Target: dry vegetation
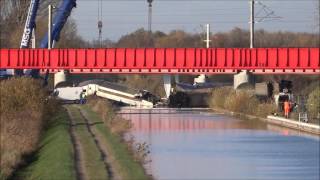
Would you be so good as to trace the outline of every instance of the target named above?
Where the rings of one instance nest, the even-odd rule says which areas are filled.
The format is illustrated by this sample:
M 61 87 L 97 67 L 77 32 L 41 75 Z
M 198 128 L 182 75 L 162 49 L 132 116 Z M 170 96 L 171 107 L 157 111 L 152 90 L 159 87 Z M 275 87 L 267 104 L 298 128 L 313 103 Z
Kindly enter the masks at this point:
M 46 93 L 38 80 L 27 78 L 13 78 L 15 79 L 5 80 L 0 82 L 0 93 L 1 97 L 0 116 L 1 129 L 0 134 L 1 134 L 0 141 L 1 145 L 0 158 L 1 159 L 0 166 L 0 173 L 4 178 L 10 176 L 17 166 L 23 163 L 23 157 L 32 153 L 37 148 L 37 144 L 39 141 L 41 133 L 45 124 L 45 119 L 52 114 L 56 106 L 52 104 L 51 99 L 50 101 L 46 100 Z
M 88 99 L 88 104 L 92 110 L 98 114 L 101 117 L 104 122 L 105 126 L 110 129 L 113 134 L 118 135 L 123 139 L 124 139 L 123 135 L 127 132 L 129 131 L 132 126 L 131 122 L 122 118 L 119 116 L 115 114 L 115 111 L 109 101 L 95 97 L 90 97 L 92 98 Z M 128 149 L 132 154 L 135 160 L 143 164 L 148 162 L 147 157 L 149 153 L 149 145 L 145 143 L 140 143 L 135 141 L 133 137 L 129 138 L 131 139 L 128 139 L 126 144 L 128 147 Z
M 210 102 L 210 106 L 213 108 L 224 109 L 234 112 L 248 114 L 257 116 L 261 117 L 265 117 L 269 114 L 276 112 L 276 108 L 275 104 L 271 103 L 262 103 L 258 100 L 254 94 L 249 91 L 244 90 L 238 91 L 233 90 L 231 87 L 225 87 L 221 88 L 218 88 L 214 90 L 213 90 Z
M 319 125 L 320 115 L 320 88 L 319 86 L 316 88 L 309 94 L 307 102 L 307 108 L 309 116 L 311 119 L 312 120 L 317 119 L 317 121 Z
M 161 97 L 165 95 L 164 92 L 163 81 L 163 77 L 158 75 L 135 75 L 128 75 L 123 78 L 122 77 L 122 82 L 120 82 L 130 87 L 138 89 L 144 89 L 149 91 L 156 95 L 161 96 Z
M 131 124 L 130 121 L 128 121 L 116 115 L 112 106 L 109 101 L 95 97 L 90 97 L 87 102 L 88 102 L 88 104 L 94 112 L 96 112 L 101 117 L 104 122 L 105 125 L 110 129 L 112 133 L 117 134 L 121 136 L 131 128 Z
M 273 101 L 263 102 L 259 101 L 252 91 L 242 90 L 236 91 L 229 87 L 221 87 L 223 88 L 218 88 L 212 91 L 211 97 L 209 101 L 210 107 L 214 109 L 222 109 L 234 112 L 247 114 L 256 116 L 264 118 L 272 113 L 279 113 L 277 108 Z M 309 121 L 312 123 L 319 124 L 320 116 L 320 92 L 319 81 L 315 81 L 303 89 L 305 90 L 300 90 L 297 92 L 303 93 L 307 98 L 306 104 L 306 108 L 308 115 Z M 298 119 L 298 112 L 294 111 L 290 113 L 292 119 Z M 310 90 L 312 86 L 315 89 Z

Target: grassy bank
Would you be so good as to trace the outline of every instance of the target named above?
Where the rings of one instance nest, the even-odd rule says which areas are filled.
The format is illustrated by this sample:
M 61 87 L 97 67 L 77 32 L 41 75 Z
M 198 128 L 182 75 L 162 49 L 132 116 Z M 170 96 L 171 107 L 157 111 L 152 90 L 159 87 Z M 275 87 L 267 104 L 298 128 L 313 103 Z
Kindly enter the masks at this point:
M 24 168 L 17 174 L 16 179 L 24 179 L 28 180 L 35 179 L 43 179 L 47 180 L 54 179 L 66 179 L 70 180 L 75 179 L 75 175 L 73 153 L 73 149 L 70 135 L 69 134 L 69 124 L 68 115 L 65 110 L 61 109 L 48 123 L 47 130 L 44 134 L 40 142 L 38 151 L 33 155 L 31 160 L 31 164 Z
M 98 102 L 94 103 L 89 101 L 89 105 L 81 107 L 87 114 L 91 120 L 95 122 L 99 122 L 103 121 L 105 123 L 101 124 L 97 123 L 96 126 L 97 130 L 102 134 L 105 139 L 107 143 L 108 148 L 114 161 L 114 165 L 123 178 L 124 179 L 138 179 L 136 180 L 150 179 L 150 177 L 146 174 L 142 165 L 143 162 L 142 157 L 139 157 L 129 144 L 125 142 L 122 136 L 124 132 L 128 131 L 130 127 L 129 121 L 127 121 L 115 115 L 110 104 L 103 100 L 97 100 Z
M 29 78 L 13 78 L 6 80 L 0 81 L 0 149 L 0 176 L 4 179 L 10 176 L 18 166 L 25 163 L 24 157 L 31 154 L 37 149 L 40 138 L 48 119 L 54 112 L 56 108 L 54 101 L 46 99 L 48 94 L 42 86 L 40 81 Z
M 224 88 L 218 88 L 214 90 L 213 91 L 209 103 L 211 108 L 218 109 L 222 109 L 238 113 L 241 113 L 255 116 L 264 118 L 268 115 L 274 112 L 277 110 L 275 104 L 271 102 L 260 102 L 253 93 L 244 90 L 240 91 L 236 91 L 231 88 L 227 87 L 222 87 Z

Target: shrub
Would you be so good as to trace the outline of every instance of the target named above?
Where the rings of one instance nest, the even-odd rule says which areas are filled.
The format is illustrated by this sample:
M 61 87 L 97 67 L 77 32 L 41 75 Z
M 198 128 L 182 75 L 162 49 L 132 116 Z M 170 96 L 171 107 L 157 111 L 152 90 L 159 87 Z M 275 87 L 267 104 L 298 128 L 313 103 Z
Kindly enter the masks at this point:
M 109 128 L 110 128 L 111 132 L 122 136 L 125 132 L 126 132 L 132 127 L 131 122 L 124 119 L 114 113 L 114 110 L 110 102 L 107 100 L 95 97 L 90 97 L 88 100 L 88 104 L 92 109 L 92 110 L 100 115 L 103 120 L 105 125 Z
M 225 102 L 227 97 L 231 94 L 232 90 L 232 88 L 228 87 L 224 87 L 222 88 L 218 88 L 213 90 L 211 96 L 210 106 L 213 107 L 224 108 Z
M 0 134 L 1 136 L 0 141 L 1 145 L 0 158 L 1 159 L 0 166 L 2 176 L 5 178 L 9 176 L 19 164 L 23 163 L 23 156 L 32 153 L 37 148 L 37 144 L 40 138 L 44 123 L 44 117 L 47 117 L 49 112 L 53 113 L 52 109 L 56 109 L 56 106 L 52 106 L 49 110 L 46 105 L 51 104 L 46 99 L 46 93 L 41 85 L 39 81 L 33 79 L 22 77 L 24 78 L 14 78 L 0 82 L 0 121 L 1 125 Z
M 253 114 L 260 117 L 266 117 L 271 114 L 275 112 L 277 112 L 277 106 L 273 103 L 261 103 L 263 104 L 259 104 L 255 113 Z
M 309 94 L 307 102 L 307 108 L 309 116 L 313 119 L 313 118 L 317 118 L 320 112 L 320 87 L 318 87 L 315 89 Z
M 236 112 L 252 114 L 255 110 L 259 102 L 258 101 L 254 96 L 254 95 L 248 92 L 244 91 L 235 91 L 233 90 L 229 95 L 226 100 L 224 105 L 226 109 Z
M 145 164 L 149 162 L 150 162 L 147 158 L 147 157 L 150 152 L 149 146 L 146 142 L 142 143 L 136 142 L 133 136 L 129 136 L 125 138 L 123 137 L 124 133 L 128 132 L 130 128 L 131 130 L 132 125 L 131 121 L 125 119 L 115 114 L 115 110 L 112 106 L 110 102 L 107 100 L 96 97 L 89 97 L 87 100 L 87 104 L 91 109 L 92 110 L 100 116 L 104 122 L 104 125 L 109 129 L 110 129 L 113 134 L 118 135 L 120 136 L 122 141 L 123 140 L 127 142 L 126 143 L 128 149 L 132 154 L 135 160 L 136 161 L 142 163 L 140 164 Z
M 233 112 L 249 114 L 254 115 L 261 117 L 265 117 L 269 114 L 276 111 L 276 106 L 272 103 L 261 103 L 251 91 L 246 90 L 236 91 L 231 88 L 227 87 L 222 87 L 224 88 L 218 88 L 214 90 L 213 90 L 211 99 L 210 106 L 216 108 L 221 108 L 226 109 Z

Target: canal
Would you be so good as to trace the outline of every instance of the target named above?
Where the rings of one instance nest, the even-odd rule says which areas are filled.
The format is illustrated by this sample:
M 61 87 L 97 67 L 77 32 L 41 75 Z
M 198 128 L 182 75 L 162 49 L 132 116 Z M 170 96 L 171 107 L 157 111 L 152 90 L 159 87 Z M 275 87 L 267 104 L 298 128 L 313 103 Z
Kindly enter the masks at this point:
M 133 125 L 130 135 L 134 137 L 137 142 L 147 142 L 150 146 L 150 153 L 148 158 L 151 161 L 144 166 L 155 179 L 244 179 L 246 180 L 253 179 L 310 180 L 319 180 L 319 144 L 320 140 L 319 136 L 306 134 L 296 131 L 271 125 L 255 120 L 242 120 L 215 113 L 198 110 L 158 109 L 147 110 L 123 108 L 119 113 L 124 118 L 132 121 Z

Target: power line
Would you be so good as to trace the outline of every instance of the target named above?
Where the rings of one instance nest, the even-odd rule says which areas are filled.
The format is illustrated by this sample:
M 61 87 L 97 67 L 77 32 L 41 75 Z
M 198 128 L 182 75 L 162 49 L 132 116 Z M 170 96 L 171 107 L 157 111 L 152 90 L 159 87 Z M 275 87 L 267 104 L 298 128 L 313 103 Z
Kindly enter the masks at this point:
M 220 18 L 214 21 L 214 16 L 229 16 L 247 17 L 248 12 L 242 14 L 238 13 L 234 13 L 236 9 L 245 11 L 249 8 L 214 8 L 214 6 L 210 9 L 202 8 L 196 8 L 194 11 L 186 10 L 187 13 L 178 13 L 182 10 L 176 11 L 172 11 L 173 13 L 171 15 L 167 8 L 166 13 L 162 12 L 162 13 L 153 12 L 154 17 L 160 17 L 160 18 L 154 19 L 157 20 L 151 23 L 156 27 L 167 28 L 164 26 L 177 27 L 181 26 L 185 29 L 194 25 L 196 26 L 203 23 L 220 24 L 218 25 L 226 27 L 230 24 L 233 24 L 233 28 L 234 27 L 238 26 L 245 27 L 249 22 L 238 18 L 239 21 L 219 21 Z M 114 8 L 104 14 L 108 18 L 102 22 L 108 22 L 108 29 L 113 26 L 120 27 L 118 26 L 125 27 L 145 27 L 145 19 L 141 18 L 141 21 L 135 21 L 141 17 L 147 17 L 148 11 L 141 10 L 139 11 L 133 11 L 130 13 L 134 8 L 121 13 L 121 9 L 116 12 Z M 272 9 L 268 7 L 263 5 L 262 3 L 258 3 L 257 6 L 261 6 L 261 11 L 255 14 L 256 18 L 255 23 L 259 23 L 263 22 L 267 24 L 271 22 L 275 23 L 288 24 L 290 27 L 296 24 L 306 24 L 312 21 L 308 19 L 301 21 L 301 15 L 299 20 L 295 19 L 289 20 L 290 19 L 285 19 L 278 20 L 281 16 L 276 16 Z M 164 2 L 161 4 L 171 3 L 188 2 L 192 2 L 192 7 L 197 4 L 193 4 L 193 3 L 202 2 L 248 2 L 248 0 L 155 0 L 154 3 L 159 3 Z M 105 2 L 126 2 L 125 6 L 137 7 L 133 5 L 135 4 L 130 4 L 130 2 L 135 3 L 145 3 L 145 0 L 101 0 Z M 314 0 L 260 0 L 266 2 L 299 2 L 316 1 Z M 91 14 L 87 13 L 85 14 L 77 14 L 79 20 L 90 19 Z M 282 10 L 285 11 L 291 11 L 300 12 L 304 9 L 298 8 L 287 7 Z M 190 20 L 182 22 L 176 19 L 170 19 L 171 16 L 179 16 L 178 19 L 185 18 L 182 20 Z M 204 19 L 198 16 L 211 16 L 211 21 L 204 20 Z M 100 1 L 100 0 L 77 0 L 80 2 L 89 2 Z M 166 22 L 156 21 L 163 19 L 162 17 L 169 17 L 165 20 Z M 122 19 L 114 20 L 111 18 L 119 16 Z M 151 19 L 148 23 L 148 28 L 146 29 L 152 30 L 150 25 Z M 219 13 L 210 13 L 213 11 L 219 11 Z M 191 19 L 190 16 L 197 16 L 197 17 Z M 127 16 L 129 18 L 123 18 L 121 17 Z M 111 5 L 116 4 L 114 3 L 110 3 Z M 226 18 L 226 20 L 230 19 L 231 18 Z M 172 8 L 169 8 L 170 12 Z M 123 19 L 126 21 L 120 21 Z M 200 11 L 198 13 L 195 11 Z M 274 20 L 278 21 L 273 22 Z M 114 14 L 110 14 L 114 12 Z M 90 27 L 86 27 L 86 29 Z
M 255 15 L 255 19 L 257 19 L 257 22 L 271 21 L 276 20 L 282 19 L 282 17 L 276 15 L 274 11 L 271 8 L 259 1 L 257 4 L 262 7 L 260 9 Z
M 243 2 L 247 2 L 247 0 L 157 0 L 157 2 L 182 2 L 184 1 L 193 2 L 191 1 L 196 2 L 202 1 L 213 2 L 230 2 L 234 1 Z M 104 0 L 102 1 L 109 2 L 107 1 L 112 2 L 143 2 L 146 0 Z M 317 0 L 280 0 L 283 2 L 296 2 L 315 1 Z M 279 0 L 262 0 L 265 2 L 279 2 Z M 98 0 L 77 0 L 80 1 L 91 1 L 89 2 L 96 1 L 100 1 Z

